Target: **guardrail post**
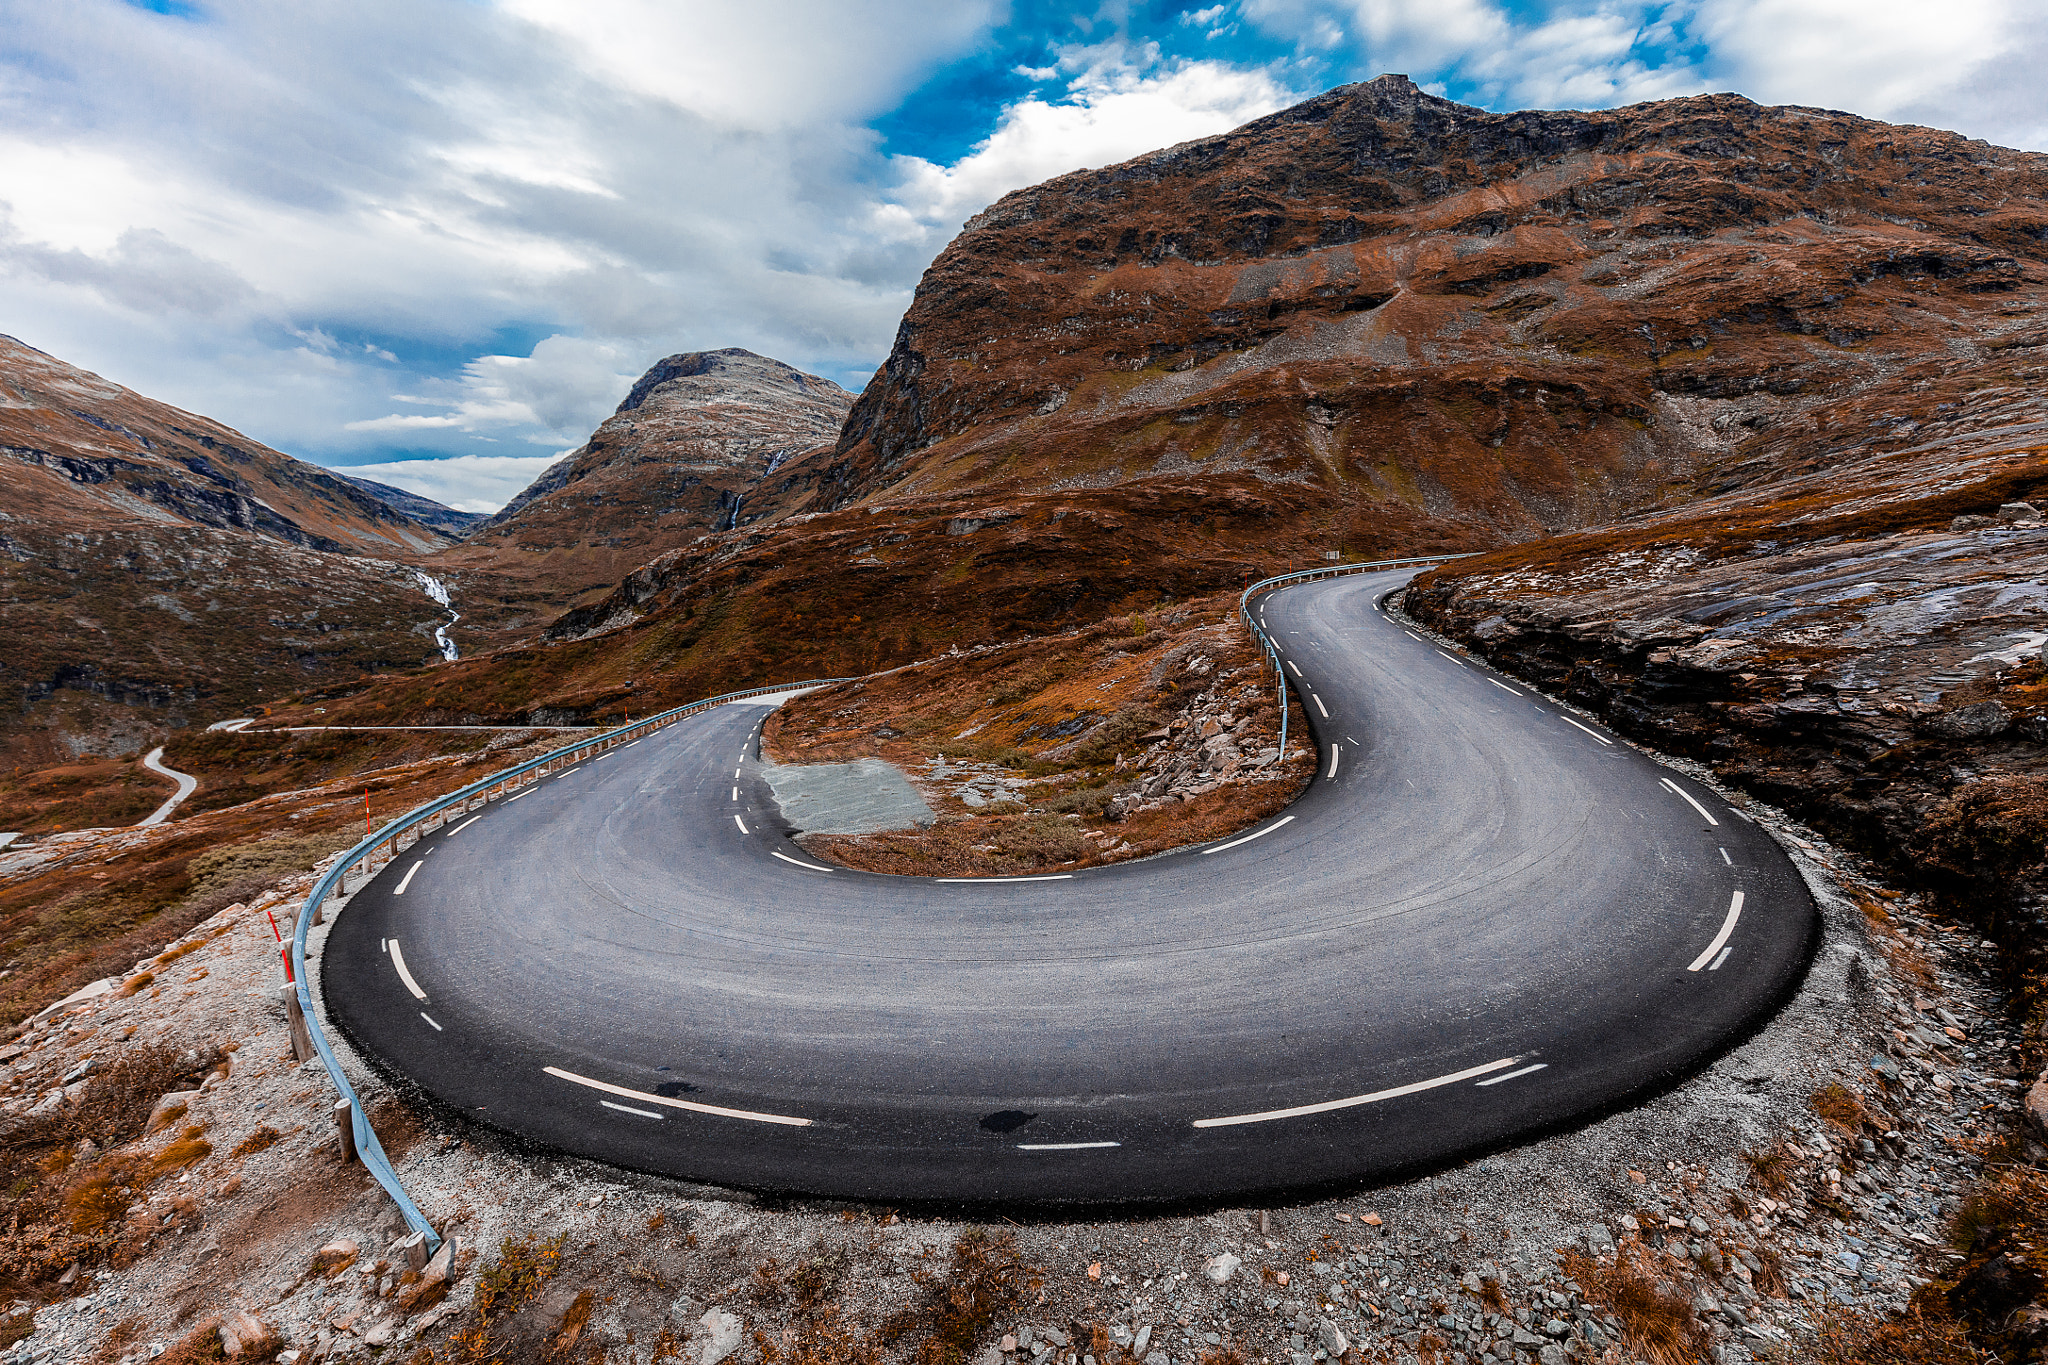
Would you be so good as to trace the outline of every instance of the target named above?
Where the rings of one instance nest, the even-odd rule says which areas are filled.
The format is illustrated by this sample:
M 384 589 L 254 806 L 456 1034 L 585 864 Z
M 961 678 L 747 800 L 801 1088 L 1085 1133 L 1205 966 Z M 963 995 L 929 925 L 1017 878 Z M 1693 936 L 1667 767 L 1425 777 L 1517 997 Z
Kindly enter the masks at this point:
M 360 1160 L 353 1125 L 353 1106 L 348 1098 L 337 1099 L 332 1111 L 338 1127 L 341 1159 L 344 1164 Z
M 401 1254 L 408 1268 L 417 1273 L 424 1269 L 428 1256 L 424 1233 L 415 1231 L 400 1241 L 394 1249 Z
M 282 988 L 288 1019 L 292 1050 L 295 1062 L 302 1064 L 314 1058 L 315 1052 L 295 984 L 287 984 Z

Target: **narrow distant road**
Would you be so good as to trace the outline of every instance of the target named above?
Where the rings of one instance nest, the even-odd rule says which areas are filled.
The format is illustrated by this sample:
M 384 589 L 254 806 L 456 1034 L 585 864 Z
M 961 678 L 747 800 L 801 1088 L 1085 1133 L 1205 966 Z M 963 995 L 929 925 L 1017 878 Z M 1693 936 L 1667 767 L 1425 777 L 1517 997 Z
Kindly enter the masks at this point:
M 164 751 L 163 745 L 150 750 L 143 760 L 143 765 L 150 770 L 173 779 L 178 783 L 176 792 L 151 814 L 136 824 L 138 828 L 161 824 L 196 790 L 198 783 L 197 778 L 169 768 L 160 761 Z
M 1404 573 L 1306 583 L 1260 599 L 1318 750 L 1316 779 L 1288 810 L 1237 836 L 1135 863 L 1000 879 L 893 878 L 824 865 L 793 843 L 759 769 L 760 704 L 724 704 L 543 781 L 425 837 L 355 896 L 324 947 L 327 1006 L 362 1049 L 457 1112 L 521 1137 L 621 1165 L 744 1187 L 866 1199 L 1100 1204 L 1227 1198 L 1380 1179 L 1506 1144 L 1634 1102 L 1691 1075 L 1777 1009 L 1804 973 L 1819 921 L 1803 883 L 1776 843 L 1715 794 L 1519 684 L 1408 632 L 1381 609 Z

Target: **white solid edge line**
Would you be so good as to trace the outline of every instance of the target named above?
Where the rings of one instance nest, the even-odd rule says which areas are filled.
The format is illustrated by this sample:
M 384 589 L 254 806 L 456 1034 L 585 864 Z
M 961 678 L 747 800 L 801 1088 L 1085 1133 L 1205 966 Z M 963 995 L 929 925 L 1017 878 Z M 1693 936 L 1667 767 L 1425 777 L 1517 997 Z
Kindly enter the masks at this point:
M 1055 880 L 1072 879 L 1073 874 L 1052 874 L 1048 875 L 1009 877 L 971 877 L 935 878 L 934 882 L 949 884 L 977 884 L 1050 881 Z
M 620 1104 L 607 1100 L 598 1101 L 603 1107 L 659 1121 L 665 1121 L 665 1116 L 655 1111 L 640 1109 Z
M 427 1022 L 437 1031 L 444 1031 L 442 1027 L 428 1015 L 422 1011 L 419 1016 Z
M 741 833 L 745 835 L 749 833 L 740 815 L 736 812 L 733 817 Z
M 1108 1148 L 1119 1148 L 1121 1143 L 1113 1141 L 1031 1144 L 1016 1144 L 1016 1149 L 1022 1151 L 1061 1151 Z
M 1311 697 L 1315 702 L 1319 710 L 1325 719 L 1329 719 L 1329 713 L 1317 694 L 1311 693 Z
M 1708 821 L 1710 825 L 1718 826 L 1719 822 L 1710 812 L 1687 792 L 1668 778 L 1661 778 L 1661 783 L 1672 792 L 1685 800 Z
M 394 895 L 404 895 L 411 880 L 423 864 L 423 858 L 414 862 L 411 868 L 407 871 L 394 891 Z
M 482 818 L 481 815 L 472 817 L 451 831 L 447 837 L 451 838 L 458 834 Z
M 1448 1075 L 1368 1094 L 1294 1108 L 1215 1118 L 1194 1120 L 1193 1127 L 1202 1128 L 1236 1125 L 1311 1115 L 1383 1101 L 1453 1084 L 1514 1066 L 1520 1061 L 1520 1057 L 1510 1057 Z
M 1686 968 L 1690 972 L 1697 972 L 1707 965 L 1727 943 L 1737 925 L 1744 902 L 1744 893 L 1738 890 L 1733 893 L 1730 906 L 1721 929 L 1702 953 Z
M 546 1074 L 624 1098 L 667 1107 L 716 1116 L 743 1119 L 787 1126 L 811 1126 L 811 1119 L 731 1109 L 640 1092 L 576 1074 L 554 1066 L 547 1066 L 542 1069 Z
M 1724 948 L 1709 967 L 1708 971 L 1716 971 L 1723 965 L 1732 953 L 1732 946 Z
M 832 872 L 832 868 L 806 863 L 779 852 L 771 850 L 771 856 L 800 867 L 823 872 Z
M 409 971 L 404 961 L 399 941 L 395 938 L 388 940 L 388 951 L 397 972 L 406 988 L 418 999 L 423 1001 L 427 999 L 427 995 L 420 987 Z
M 1338 769 L 1341 746 L 1334 744 L 1331 747 L 1329 769 L 1325 780 L 1334 780 Z
M 1546 1068 L 1548 1063 L 1537 1063 L 1504 1074 L 1476 1082 L 1476 1086 L 1483 1087 L 1495 1085 L 1521 1077 Z
M 1563 720 L 1568 724 L 1572 725 L 1604 745 L 1611 745 L 1612 741 L 1566 715 L 1559 714 L 1558 718 Z
M 1488 681 L 1494 685 L 1508 691 L 1513 695 L 1520 696 L 1525 695 L 1497 680 L 1488 678 Z
M 1205 855 L 1235 847 L 1268 834 L 1290 822 L 1295 818 L 1291 815 L 1286 815 L 1266 828 L 1224 844 L 1202 850 L 1200 854 Z

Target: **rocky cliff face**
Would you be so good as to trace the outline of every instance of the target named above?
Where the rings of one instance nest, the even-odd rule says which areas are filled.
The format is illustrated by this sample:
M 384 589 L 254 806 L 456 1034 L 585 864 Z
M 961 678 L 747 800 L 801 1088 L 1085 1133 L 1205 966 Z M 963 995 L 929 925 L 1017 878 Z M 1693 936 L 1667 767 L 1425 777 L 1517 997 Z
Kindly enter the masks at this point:
M 565 605 L 591 589 L 608 590 L 637 565 L 710 532 L 729 530 L 798 510 L 809 502 L 815 486 L 793 468 L 830 449 L 853 397 L 833 382 L 739 348 L 672 355 L 652 366 L 586 444 L 557 463 L 506 508 L 477 527 L 452 562 L 531 563 L 537 554 Z
M 450 542 L 440 530 L 372 490 L 270 449 L 220 424 L 151 400 L 9 338 L 0 340 L 0 623 L 9 647 L 0 658 L 0 686 L 10 698 L 0 725 L 0 751 L 10 765 L 139 747 L 169 726 L 198 722 L 310 683 L 435 658 L 431 627 L 444 614 L 426 598 L 407 564 Z
M 1487 113 L 1426 95 L 1401 76 L 1338 89 L 1232 132 L 1010 194 L 972 222 L 926 273 L 887 362 L 855 404 L 829 473 L 833 505 L 972 489 L 1101 488 L 1167 475 L 1249 473 L 1265 485 L 1307 484 L 1362 509 L 1418 511 L 1516 539 L 1582 527 L 1697 496 L 1725 476 L 1716 457 L 1738 449 L 1778 468 L 1839 444 L 1815 407 L 1862 395 L 1859 423 L 1878 436 L 1899 366 L 1959 345 L 1998 345 L 2006 301 L 2037 290 L 2048 253 L 2048 160 L 1929 130 L 1712 95 L 1596 112 Z

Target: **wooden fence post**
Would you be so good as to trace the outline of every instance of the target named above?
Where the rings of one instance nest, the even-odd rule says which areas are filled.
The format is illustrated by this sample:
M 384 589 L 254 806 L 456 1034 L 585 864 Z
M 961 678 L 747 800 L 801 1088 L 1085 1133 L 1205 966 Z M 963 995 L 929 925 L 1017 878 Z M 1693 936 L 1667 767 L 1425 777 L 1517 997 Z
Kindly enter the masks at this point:
M 302 1064 L 313 1059 L 316 1053 L 310 1037 L 310 1033 L 295 985 L 288 985 L 283 988 L 294 1060 Z
M 340 1154 L 344 1164 L 359 1160 L 353 1125 L 352 1105 L 347 1098 L 336 1099 L 332 1112 L 338 1125 L 340 1144 Z

